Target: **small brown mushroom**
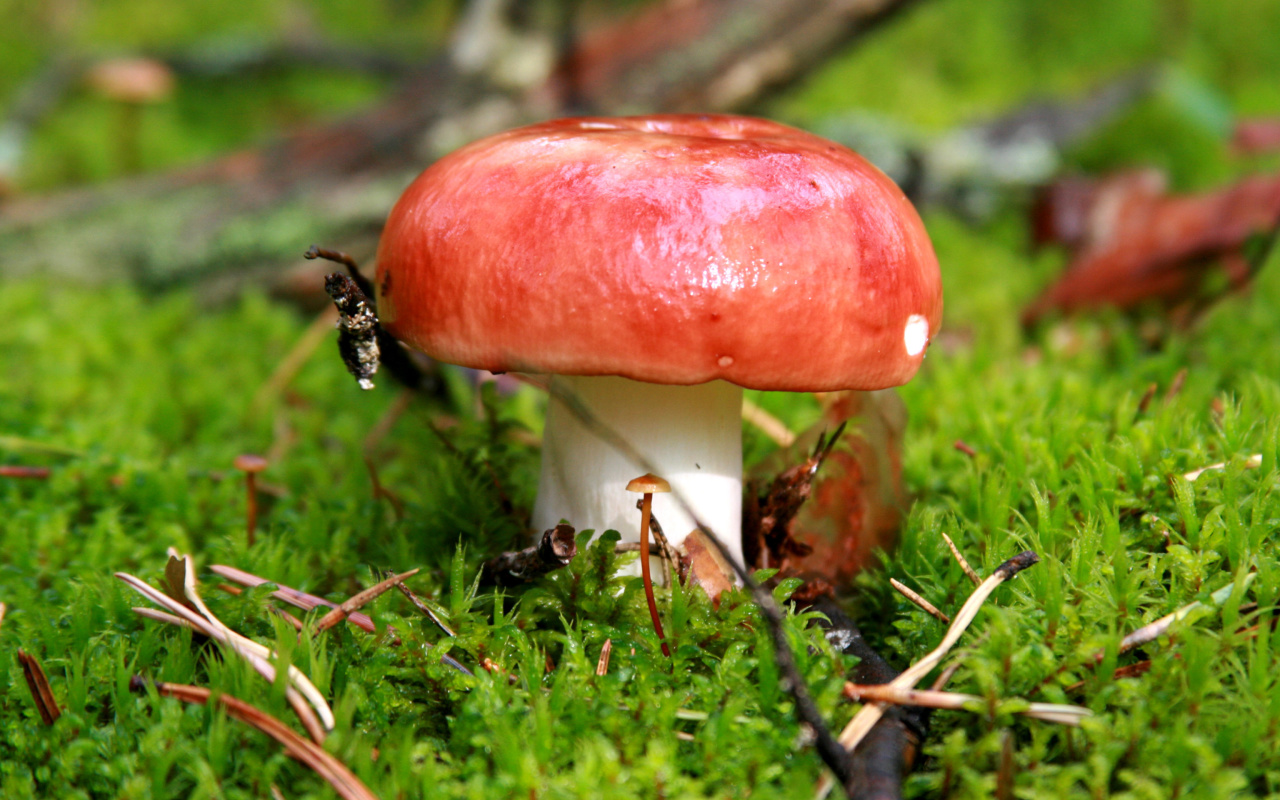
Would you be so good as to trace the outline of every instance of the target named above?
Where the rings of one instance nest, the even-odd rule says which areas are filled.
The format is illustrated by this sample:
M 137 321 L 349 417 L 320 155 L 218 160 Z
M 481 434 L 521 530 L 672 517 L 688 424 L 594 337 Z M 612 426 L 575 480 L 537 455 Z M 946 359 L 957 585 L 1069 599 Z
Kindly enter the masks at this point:
M 630 481 L 626 488 L 628 492 L 643 493 L 641 509 L 640 545 L 640 558 L 643 583 L 654 629 L 661 643 L 663 654 L 670 658 L 670 651 L 666 642 L 652 586 L 650 558 L 649 538 L 653 493 L 671 493 L 670 483 L 662 478 L 651 473 L 647 473 Z
M 241 454 L 235 458 L 234 463 L 235 468 L 245 473 L 246 479 L 247 503 L 247 543 L 251 548 L 256 542 L 255 536 L 258 512 L 256 478 L 256 474 L 266 469 L 269 464 L 264 457 L 253 454 Z

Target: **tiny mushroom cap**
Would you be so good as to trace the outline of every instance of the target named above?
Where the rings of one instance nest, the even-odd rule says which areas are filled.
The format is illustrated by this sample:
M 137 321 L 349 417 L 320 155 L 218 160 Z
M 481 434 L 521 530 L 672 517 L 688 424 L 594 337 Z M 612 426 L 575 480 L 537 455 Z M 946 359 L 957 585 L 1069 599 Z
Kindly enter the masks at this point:
M 130 58 L 122 57 L 100 61 L 90 69 L 87 76 L 89 85 L 101 94 L 114 100 L 137 104 L 158 102 L 171 95 L 174 85 L 173 71 L 162 62 L 150 58 L 134 57 Z
M 260 472 L 266 469 L 268 465 L 268 461 L 262 456 L 254 454 L 241 454 L 235 458 L 233 463 L 236 469 L 252 474 Z
M 916 372 L 941 321 L 942 291 L 936 256 L 920 218 L 899 187 L 848 148 L 788 126 L 753 118 L 716 115 L 659 115 L 627 118 L 576 118 L 540 123 L 482 139 L 439 160 L 410 185 L 389 216 L 379 247 L 376 285 L 380 320 L 394 336 L 442 361 L 494 371 L 556 373 L 555 383 L 642 451 L 740 562 L 742 388 L 785 391 L 872 390 L 903 384 Z M 535 524 L 540 529 L 566 519 L 579 528 L 626 530 L 633 509 L 615 499 L 635 467 L 594 435 L 562 400 L 549 402 Z M 694 525 L 675 500 L 654 498 L 670 538 L 677 545 Z
M 671 493 L 671 488 L 670 483 L 666 480 L 651 473 L 646 474 L 631 480 L 626 486 L 626 490 L 630 492 L 651 494 L 656 493 Z

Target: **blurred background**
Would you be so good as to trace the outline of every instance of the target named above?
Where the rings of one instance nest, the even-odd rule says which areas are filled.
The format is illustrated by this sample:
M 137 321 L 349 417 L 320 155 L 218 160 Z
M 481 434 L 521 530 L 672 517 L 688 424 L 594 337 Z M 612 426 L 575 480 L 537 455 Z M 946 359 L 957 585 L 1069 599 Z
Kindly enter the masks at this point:
M 1098 176 L 1136 167 L 1157 168 L 1171 191 L 1204 190 L 1276 166 L 1275 146 L 1241 147 L 1237 126 L 1262 119 L 1264 144 L 1280 111 L 1280 5 L 1268 0 L 1209 1 L 891 0 L 382 0 L 360 3 L 248 0 L 239 4 L 145 0 L 5 0 L 0 35 L 0 245 L 3 277 L 37 274 L 94 282 L 125 279 L 144 287 L 196 286 L 206 299 L 227 299 L 248 286 L 317 303 L 319 269 L 301 266 L 298 255 L 315 241 L 369 259 L 383 215 L 407 181 L 435 157 L 475 137 L 528 121 L 572 113 L 728 111 L 765 115 L 822 133 L 859 149 L 900 182 L 933 218 L 973 227 L 1022 223 L 1038 189 L 1062 174 Z

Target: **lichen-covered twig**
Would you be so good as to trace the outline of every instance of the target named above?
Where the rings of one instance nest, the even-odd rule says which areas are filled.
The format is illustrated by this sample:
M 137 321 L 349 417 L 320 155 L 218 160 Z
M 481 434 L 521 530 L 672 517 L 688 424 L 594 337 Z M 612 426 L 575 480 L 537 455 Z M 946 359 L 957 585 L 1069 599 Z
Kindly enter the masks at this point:
M 360 289 L 356 282 L 343 273 L 330 273 L 325 280 L 325 288 L 339 312 L 338 327 L 339 331 L 338 346 L 340 355 L 349 372 L 355 377 L 361 389 L 368 390 L 374 388 L 372 377 L 378 369 L 380 349 L 377 334 L 377 316 L 369 299 Z
M 537 544 L 521 550 L 504 552 L 485 562 L 481 568 L 480 584 L 486 586 L 512 587 L 527 582 L 547 573 L 565 567 L 577 553 L 574 528 L 566 524 L 561 524 L 545 531 Z

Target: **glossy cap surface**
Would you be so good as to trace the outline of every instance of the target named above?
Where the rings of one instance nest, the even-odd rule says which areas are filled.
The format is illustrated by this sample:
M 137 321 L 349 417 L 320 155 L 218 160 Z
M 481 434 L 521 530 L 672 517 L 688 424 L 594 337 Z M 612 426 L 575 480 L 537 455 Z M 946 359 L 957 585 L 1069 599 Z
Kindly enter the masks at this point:
M 391 334 L 443 361 L 486 370 L 620 376 L 657 383 L 693 384 L 722 379 L 750 388 L 774 390 L 876 389 L 904 383 L 915 373 L 941 320 L 942 292 L 936 257 L 918 214 L 896 185 L 859 155 L 828 140 L 773 122 L 735 116 L 667 116 L 563 119 L 512 130 L 470 144 L 430 166 L 406 191 L 387 220 L 378 254 L 379 315 Z

